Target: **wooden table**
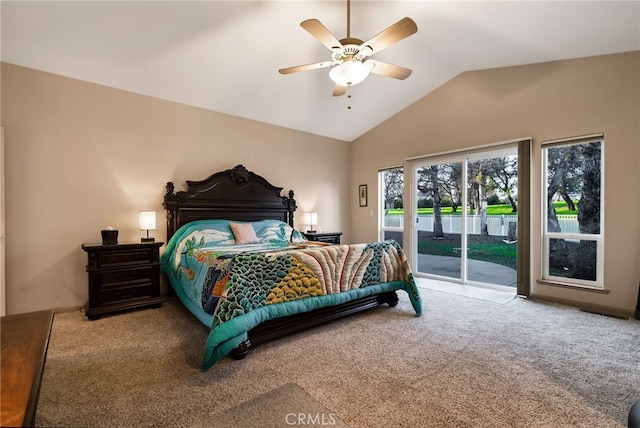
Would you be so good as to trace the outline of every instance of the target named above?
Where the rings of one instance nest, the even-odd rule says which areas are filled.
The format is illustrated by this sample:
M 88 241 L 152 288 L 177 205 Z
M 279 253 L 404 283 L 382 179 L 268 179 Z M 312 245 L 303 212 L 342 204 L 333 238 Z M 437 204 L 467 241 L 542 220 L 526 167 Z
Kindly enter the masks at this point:
M 33 426 L 35 417 L 41 383 L 52 324 L 54 315 L 52 311 L 41 311 L 29 313 L 0 317 L 1 345 L 1 415 L 0 426 Z

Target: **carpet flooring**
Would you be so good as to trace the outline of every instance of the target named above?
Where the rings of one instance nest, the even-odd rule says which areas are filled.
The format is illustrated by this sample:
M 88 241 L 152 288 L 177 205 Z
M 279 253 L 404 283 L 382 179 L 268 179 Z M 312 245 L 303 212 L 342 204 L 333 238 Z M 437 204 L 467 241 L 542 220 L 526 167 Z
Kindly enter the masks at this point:
M 336 427 L 348 427 L 337 415 L 317 401 L 296 384 L 287 384 L 262 394 L 221 413 L 213 415 L 213 417 L 202 424 L 202 427 L 233 428 L 259 426 L 264 427 L 275 427 L 291 425 L 322 425 Z
M 416 318 L 405 293 L 401 292 L 397 308 L 380 307 L 309 331 L 256 346 L 244 361 L 224 359 L 206 372 L 200 370 L 207 329 L 175 299 L 168 299 L 161 308 L 126 312 L 89 322 L 80 311 L 55 315 L 36 418 L 36 426 L 93 427 L 213 427 L 234 425 L 246 427 L 293 426 L 286 417 L 290 413 L 312 416 L 297 425 L 365 427 L 625 427 L 628 409 L 640 396 L 640 322 L 597 315 L 554 304 L 519 298 L 500 303 L 423 288 L 424 315 Z

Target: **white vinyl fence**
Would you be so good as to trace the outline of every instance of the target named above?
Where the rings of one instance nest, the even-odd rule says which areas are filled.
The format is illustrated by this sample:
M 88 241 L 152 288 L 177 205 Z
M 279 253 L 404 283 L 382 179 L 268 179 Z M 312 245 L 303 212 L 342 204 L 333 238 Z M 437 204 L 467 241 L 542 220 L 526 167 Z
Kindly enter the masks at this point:
M 517 229 L 517 215 L 487 215 L 487 221 L 488 233 L 492 236 L 508 236 L 509 223 L 515 223 Z M 442 220 L 443 232 L 450 234 L 460 234 L 462 219 L 460 215 L 443 215 Z M 558 218 L 562 233 L 579 233 L 579 227 L 576 215 L 560 215 Z M 479 215 L 467 215 L 467 233 L 472 234 L 480 234 L 481 220 Z M 384 229 L 403 229 L 403 216 L 399 215 L 394 216 L 385 216 L 384 221 Z M 434 216 L 431 214 L 419 216 L 418 231 L 433 231 L 433 226 Z

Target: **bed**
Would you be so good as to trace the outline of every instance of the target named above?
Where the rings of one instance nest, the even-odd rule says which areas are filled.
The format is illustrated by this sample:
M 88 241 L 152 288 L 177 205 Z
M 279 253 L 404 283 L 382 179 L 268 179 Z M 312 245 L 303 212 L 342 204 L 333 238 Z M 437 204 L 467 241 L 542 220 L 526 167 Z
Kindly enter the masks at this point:
M 396 241 L 335 245 L 309 241 L 294 226 L 294 215 L 297 208 L 293 191 L 281 197 L 282 188 L 271 185 L 266 179 L 238 164 L 234 168 L 215 173 L 201 181 L 186 181 L 187 191 L 176 191 L 173 182 L 167 182 L 163 205 L 166 211 L 168 243 L 161 258 L 161 269 L 178 298 L 210 331 L 205 348 L 202 369 L 207 370 L 227 355 L 235 359 L 245 358 L 251 346 L 384 304 L 394 307 L 398 302 L 397 290 L 405 290 L 418 317 L 422 310 L 421 297 L 401 247 Z

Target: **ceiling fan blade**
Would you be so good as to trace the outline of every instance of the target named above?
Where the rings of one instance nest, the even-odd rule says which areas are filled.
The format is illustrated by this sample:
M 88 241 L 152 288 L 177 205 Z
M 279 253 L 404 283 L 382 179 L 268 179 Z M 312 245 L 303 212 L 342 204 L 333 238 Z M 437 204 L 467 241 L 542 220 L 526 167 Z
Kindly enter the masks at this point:
M 370 72 L 384 76 L 391 77 L 396 79 L 403 80 L 410 76 L 413 70 L 407 68 L 371 59 L 370 59 L 363 63 L 370 68 Z
M 342 46 L 336 37 L 317 19 L 310 19 L 303 21 L 300 25 L 313 36 L 317 39 L 330 50 L 334 50 L 336 48 L 341 48 Z
M 418 29 L 416 23 L 411 18 L 405 17 L 362 44 L 360 50 L 363 56 L 367 56 L 376 53 L 389 46 L 417 32 Z
M 333 96 L 341 96 L 345 94 L 346 94 L 348 87 L 343 86 L 336 84 L 334 87 L 333 92 Z
M 281 69 L 279 71 L 280 74 L 289 74 L 298 72 L 324 68 L 331 66 L 332 62 L 330 61 L 325 61 L 323 62 L 315 63 L 311 64 L 295 66 Z

